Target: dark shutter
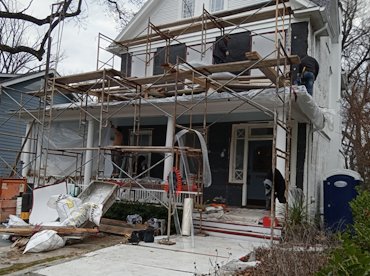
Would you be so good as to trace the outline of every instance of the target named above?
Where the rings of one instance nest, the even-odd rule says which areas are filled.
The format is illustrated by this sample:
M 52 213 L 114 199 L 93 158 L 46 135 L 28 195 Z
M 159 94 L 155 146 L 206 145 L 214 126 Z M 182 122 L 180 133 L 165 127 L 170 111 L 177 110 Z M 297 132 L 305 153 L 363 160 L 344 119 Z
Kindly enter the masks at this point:
M 130 53 L 126 53 L 121 55 L 121 71 L 124 75 L 126 77 L 130 77 L 131 75 L 132 57 Z
M 226 62 L 229 62 L 242 61 L 246 60 L 245 53 L 251 51 L 252 44 L 251 37 L 251 33 L 249 31 L 230 35 L 229 34 L 230 38 L 228 41 L 229 56 L 226 58 Z M 222 38 L 222 36 L 220 36 L 216 38 L 218 40 Z M 237 74 L 240 72 L 231 72 Z
M 308 22 L 299 22 L 301 23 L 296 23 L 292 24 L 292 32 L 291 51 L 292 55 L 300 55 L 305 54 L 307 53 L 308 45 Z M 299 65 L 293 65 L 292 68 L 292 72 L 293 82 L 294 84 L 297 74 Z
M 298 126 L 297 150 L 296 174 L 296 185 L 297 187 L 302 189 L 303 191 L 304 172 L 304 168 L 306 149 L 306 124 L 304 123 L 299 123 Z
M 173 65 L 177 63 L 177 57 L 184 59 L 182 60 L 186 60 L 186 45 L 184 44 L 176 44 L 178 45 L 173 45 L 169 46 L 168 53 L 169 51 L 169 63 L 173 64 Z M 163 74 L 164 70 L 162 66 L 163 64 L 167 63 L 167 62 L 165 58 L 166 51 L 166 47 L 162 47 L 158 48 L 155 54 L 154 60 L 153 75 Z

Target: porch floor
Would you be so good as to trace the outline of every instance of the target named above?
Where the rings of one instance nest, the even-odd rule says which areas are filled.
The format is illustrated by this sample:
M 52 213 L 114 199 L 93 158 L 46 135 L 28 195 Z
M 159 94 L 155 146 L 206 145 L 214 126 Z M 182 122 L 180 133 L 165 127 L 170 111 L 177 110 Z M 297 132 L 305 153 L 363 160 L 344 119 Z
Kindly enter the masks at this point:
M 208 213 L 204 212 L 201 214 L 195 210 L 193 217 L 198 220 L 202 215 L 202 220 L 205 220 L 221 222 L 229 222 L 255 225 L 262 224 L 262 217 L 271 215 L 269 210 L 261 209 L 243 208 L 229 207 L 224 210 L 220 212 Z

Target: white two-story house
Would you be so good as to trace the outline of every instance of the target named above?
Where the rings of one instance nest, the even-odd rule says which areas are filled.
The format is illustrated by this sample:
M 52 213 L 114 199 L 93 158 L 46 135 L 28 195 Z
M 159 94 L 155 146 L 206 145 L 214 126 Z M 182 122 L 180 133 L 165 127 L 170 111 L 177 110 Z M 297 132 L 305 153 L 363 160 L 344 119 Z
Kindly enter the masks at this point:
M 120 72 L 112 74 L 110 82 L 123 83 L 127 90 L 109 94 L 112 102 L 103 104 L 88 104 L 83 116 L 90 117 L 87 144 L 89 148 L 84 154 L 84 164 L 97 163 L 90 151 L 99 152 L 93 145 L 103 146 L 107 122 L 111 121 L 122 129 L 125 145 L 156 146 L 173 146 L 174 135 L 183 129 L 198 130 L 203 136 L 210 170 L 204 190 L 204 201 L 223 196 L 229 206 L 265 208 L 264 178 L 274 164 L 289 181 L 289 186 L 302 188 L 311 215 L 318 214 L 322 211 L 322 188 L 325 175 L 329 170 L 343 167 L 340 151 L 341 127 L 340 111 L 341 75 L 340 12 L 337 1 L 322 1 L 290 0 L 276 5 L 275 1 L 221 0 L 149 0 L 109 47 L 109 51 L 121 58 Z M 291 85 L 296 80 L 299 57 L 302 53 L 312 56 L 319 62 L 320 71 L 311 97 L 304 86 Z M 145 153 L 149 169 L 145 176 L 165 180 L 174 163 L 168 158 L 163 162 L 159 162 L 167 153 Z M 224 63 L 214 65 L 213 55 L 217 43 L 224 35 L 228 35 L 228 54 Z M 54 120 L 55 124 L 76 124 L 81 115 L 77 108 L 67 107 L 63 114 Z M 55 79 L 57 84 L 76 83 L 96 74 L 86 74 L 76 77 Z M 99 173 L 93 166 L 84 165 L 83 172 L 87 182 Z M 188 146 L 201 147 L 198 139 L 191 140 L 190 136 L 185 142 Z M 107 86 L 109 82 L 100 82 L 97 89 Z M 56 107 L 56 113 L 60 112 L 63 107 Z M 105 119 L 98 123 L 98 116 Z M 287 125 L 290 132 L 283 130 Z M 69 91 L 79 91 L 80 87 Z

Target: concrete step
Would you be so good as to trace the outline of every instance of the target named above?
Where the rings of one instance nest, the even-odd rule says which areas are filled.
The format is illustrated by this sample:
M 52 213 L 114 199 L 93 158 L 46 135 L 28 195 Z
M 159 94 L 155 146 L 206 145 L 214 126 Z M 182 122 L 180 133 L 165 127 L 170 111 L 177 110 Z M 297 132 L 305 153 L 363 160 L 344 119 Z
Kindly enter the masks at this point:
M 240 223 L 228 222 L 209 220 L 204 220 L 200 221 L 199 219 L 195 218 L 193 221 L 195 229 L 200 230 L 204 233 L 208 234 L 212 236 L 225 237 L 231 237 L 237 239 L 243 239 L 256 238 L 261 239 L 270 240 L 271 236 L 271 231 L 270 227 L 264 227 L 260 225 L 256 225 Z M 281 235 L 281 227 L 275 227 L 273 233 L 273 240 L 279 240 Z

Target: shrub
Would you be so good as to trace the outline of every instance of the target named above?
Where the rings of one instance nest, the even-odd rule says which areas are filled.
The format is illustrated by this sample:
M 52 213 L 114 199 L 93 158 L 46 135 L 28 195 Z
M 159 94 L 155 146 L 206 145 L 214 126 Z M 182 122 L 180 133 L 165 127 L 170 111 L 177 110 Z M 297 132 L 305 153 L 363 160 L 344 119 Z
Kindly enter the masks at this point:
M 370 246 L 370 209 L 369 205 L 370 201 L 370 192 L 365 190 L 359 192 L 359 194 L 350 204 L 352 211 L 354 223 L 345 233 L 338 235 L 341 242 L 339 247 L 333 249 L 329 254 L 329 264 L 317 274 L 321 276 L 328 275 L 370 275 L 370 254 L 369 250 Z
M 127 215 L 137 214 L 141 216 L 144 223 L 151 218 L 164 219 L 167 221 L 168 217 L 168 211 L 165 207 L 153 204 L 136 202 L 120 201 L 114 203 L 104 216 L 104 217 L 119 220 L 126 221 Z M 171 233 L 175 232 L 174 219 L 171 219 Z M 180 222 L 181 224 L 182 214 L 182 210 L 177 210 Z

